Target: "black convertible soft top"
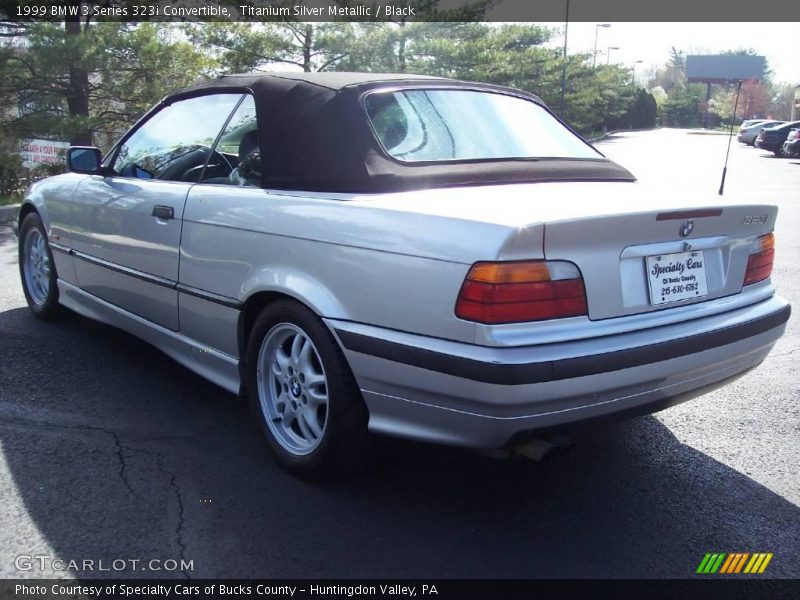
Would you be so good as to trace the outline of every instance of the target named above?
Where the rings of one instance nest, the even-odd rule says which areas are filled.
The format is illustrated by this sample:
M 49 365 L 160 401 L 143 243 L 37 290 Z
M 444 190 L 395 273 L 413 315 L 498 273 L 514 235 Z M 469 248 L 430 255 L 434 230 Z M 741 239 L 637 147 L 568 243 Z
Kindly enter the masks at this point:
M 550 181 L 634 181 L 631 173 L 607 159 L 503 159 L 414 163 L 398 161 L 385 152 L 372 132 L 362 101 L 363 95 L 370 90 L 390 88 L 461 88 L 487 90 L 523 97 L 544 106 L 536 95 L 509 88 L 442 78 L 403 74 L 349 73 L 281 73 L 228 75 L 185 89 L 165 98 L 164 103 L 188 97 L 221 91 L 249 91 L 253 93 L 257 109 L 259 134 L 262 143 L 263 187 L 271 189 L 364 193 L 392 192 L 436 187 Z

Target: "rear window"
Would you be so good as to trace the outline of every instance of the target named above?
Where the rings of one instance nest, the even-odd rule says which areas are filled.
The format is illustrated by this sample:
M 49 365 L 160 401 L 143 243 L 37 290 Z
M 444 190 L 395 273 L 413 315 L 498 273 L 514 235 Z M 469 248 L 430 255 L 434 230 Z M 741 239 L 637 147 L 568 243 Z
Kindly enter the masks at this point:
M 557 158 L 599 159 L 603 156 L 566 128 L 545 109 L 534 102 L 510 95 L 470 90 L 433 90 L 416 89 L 388 92 L 376 92 L 365 96 L 365 107 L 374 132 L 386 152 L 395 159 L 407 162 L 469 160 Z

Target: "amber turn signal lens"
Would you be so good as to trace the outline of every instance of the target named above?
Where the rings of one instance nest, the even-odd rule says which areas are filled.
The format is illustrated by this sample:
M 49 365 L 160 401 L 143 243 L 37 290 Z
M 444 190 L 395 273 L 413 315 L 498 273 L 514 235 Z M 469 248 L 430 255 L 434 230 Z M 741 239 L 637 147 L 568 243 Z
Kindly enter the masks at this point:
M 473 265 L 467 278 L 472 281 L 486 283 L 502 284 L 513 283 L 530 283 L 550 280 L 550 274 L 546 263 L 537 261 L 527 261 L 523 262 L 499 263 L 484 262 Z
M 775 242 L 773 232 L 765 235 L 757 239 L 760 244 L 760 251 L 764 251 L 769 250 L 774 248 Z

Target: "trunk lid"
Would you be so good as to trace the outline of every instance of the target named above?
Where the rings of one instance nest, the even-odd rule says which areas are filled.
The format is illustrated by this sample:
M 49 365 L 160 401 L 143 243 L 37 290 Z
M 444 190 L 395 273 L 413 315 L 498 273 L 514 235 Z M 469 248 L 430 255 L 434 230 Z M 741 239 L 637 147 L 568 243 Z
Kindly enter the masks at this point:
M 546 183 L 448 188 L 354 198 L 353 202 L 364 206 L 501 226 L 507 230 L 502 242 L 476 260 L 520 260 L 542 258 L 570 261 L 578 266 L 584 278 L 590 319 L 596 320 L 671 308 L 739 293 L 742 288 L 750 248 L 757 237 L 774 229 L 777 207 L 739 201 L 710 194 L 671 193 L 634 183 L 614 182 L 554 182 Z M 687 252 L 703 252 L 694 258 L 704 262 L 705 287 L 685 300 L 653 303 L 647 274 L 648 258 Z M 464 233 L 471 231 L 470 247 L 488 247 L 488 228 L 477 224 L 463 229 Z M 460 241 L 466 244 L 466 239 L 454 239 L 448 232 L 457 230 L 448 226 L 437 239 L 451 248 Z M 467 262 L 473 262 L 476 257 L 462 252 L 457 253 Z M 684 237 L 680 231 L 690 220 L 693 225 Z
M 698 202 L 696 208 L 678 207 L 665 201 L 658 209 L 633 208 L 629 213 L 619 213 L 609 206 L 607 214 L 589 214 L 572 218 L 546 221 L 544 252 L 546 259 L 570 260 L 578 266 L 584 278 L 590 319 L 596 320 L 666 309 L 741 293 L 750 250 L 757 237 L 773 230 L 777 211 L 775 206 L 741 203 Z

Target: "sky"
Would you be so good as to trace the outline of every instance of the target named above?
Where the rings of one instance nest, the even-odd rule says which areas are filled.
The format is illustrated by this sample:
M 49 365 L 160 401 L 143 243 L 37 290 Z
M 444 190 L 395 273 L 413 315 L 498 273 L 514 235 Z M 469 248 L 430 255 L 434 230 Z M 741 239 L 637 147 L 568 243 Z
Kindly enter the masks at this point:
M 661 66 L 668 61 L 670 47 L 674 46 L 688 54 L 713 54 L 726 50 L 750 48 L 767 57 L 769 66 L 774 72 L 773 81 L 800 84 L 800 23 L 610 23 L 611 27 L 597 29 L 595 23 L 571 22 L 568 31 L 568 53 L 586 52 L 591 53 L 594 48 L 596 29 L 598 32 L 598 63 L 605 63 L 608 55 L 607 47 L 619 47 L 610 52 L 610 61 L 632 67 L 637 60 L 644 61 L 636 66 L 637 77 L 641 77 L 648 69 Z M 563 30 L 563 23 L 542 23 Z M 563 46 L 563 34 L 554 42 Z

